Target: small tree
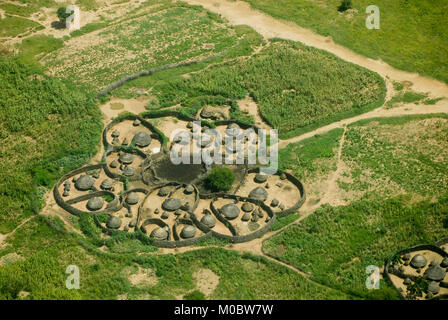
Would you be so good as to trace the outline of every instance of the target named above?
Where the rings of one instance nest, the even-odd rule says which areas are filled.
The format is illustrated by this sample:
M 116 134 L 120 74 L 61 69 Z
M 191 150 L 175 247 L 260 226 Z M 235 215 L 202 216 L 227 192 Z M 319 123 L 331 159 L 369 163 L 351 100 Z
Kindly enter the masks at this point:
M 65 7 L 61 7 L 57 9 L 57 15 L 59 19 L 61 24 L 66 25 L 66 19 L 74 13 L 74 11 L 72 10 L 67 13 L 67 8 Z
M 350 0 L 342 0 L 342 1 L 339 7 L 338 6 L 338 11 L 343 12 L 347 10 L 352 8 L 352 1 Z
M 206 184 L 208 188 L 214 192 L 225 191 L 229 191 L 232 186 L 235 179 L 235 175 L 234 175 L 233 171 L 228 168 L 222 167 L 214 167 L 206 179 Z

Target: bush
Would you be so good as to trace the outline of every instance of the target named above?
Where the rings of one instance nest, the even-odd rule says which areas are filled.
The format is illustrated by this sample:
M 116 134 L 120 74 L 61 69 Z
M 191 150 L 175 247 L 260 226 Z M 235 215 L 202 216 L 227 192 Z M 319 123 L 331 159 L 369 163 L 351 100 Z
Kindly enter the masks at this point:
M 69 11 L 71 12 L 67 13 L 66 7 L 61 7 L 57 9 L 57 15 L 60 21 L 60 23 L 64 25 L 64 27 L 66 23 L 66 19 L 74 13 L 74 11 Z
M 207 187 L 214 192 L 225 191 L 229 191 L 232 186 L 235 179 L 235 176 L 232 170 L 224 167 L 215 167 L 207 177 L 206 182 Z
M 377 290 L 370 290 L 366 298 L 369 300 L 398 300 L 401 298 L 400 297 L 397 291 L 393 288 L 389 287 L 385 287 Z
M 198 290 L 195 290 L 191 292 L 185 295 L 184 294 L 184 299 L 187 300 L 205 300 L 205 295 L 203 293 Z
M 339 7 L 338 6 L 338 11 L 341 12 L 343 12 L 347 10 L 352 8 L 352 1 L 350 0 L 342 0 L 342 1 Z

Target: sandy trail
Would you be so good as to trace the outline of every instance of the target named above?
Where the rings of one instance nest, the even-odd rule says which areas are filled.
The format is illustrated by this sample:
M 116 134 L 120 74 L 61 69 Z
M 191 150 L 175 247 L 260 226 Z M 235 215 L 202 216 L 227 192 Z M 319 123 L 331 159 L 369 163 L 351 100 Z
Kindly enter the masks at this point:
M 436 80 L 422 76 L 418 74 L 402 71 L 394 68 L 380 60 L 369 59 L 333 42 L 332 38 L 319 35 L 310 30 L 300 27 L 293 22 L 283 21 L 272 17 L 250 7 L 248 3 L 240 1 L 232 2 L 225 0 L 184 0 L 185 2 L 195 5 L 201 5 L 208 10 L 220 14 L 232 24 L 239 25 L 248 25 L 267 38 L 277 37 L 301 42 L 307 45 L 327 51 L 332 53 L 344 60 L 357 64 L 363 67 L 376 72 L 384 78 L 387 76 L 391 79 L 398 81 L 411 81 L 413 90 L 421 92 L 428 92 L 430 96 L 437 97 L 443 96 L 448 98 L 448 85 Z
M 4 247 L 5 245 L 5 243 L 4 243 L 7 238 L 12 235 L 25 224 L 30 220 L 35 217 L 34 215 L 32 216 L 27 218 L 18 225 L 15 229 L 10 232 L 6 234 L 1 234 L 0 232 L 0 248 Z
M 395 116 L 427 114 L 448 113 L 448 100 L 444 99 L 435 105 L 422 105 L 410 104 L 390 109 L 383 108 L 384 106 L 363 114 L 354 117 L 341 120 L 319 128 L 301 135 L 288 139 L 279 141 L 279 148 L 283 148 L 291 143 L 295 143 L 319 134 L 322 134 L 336 128 L 340 128 L 364 119 L 393 117 Z

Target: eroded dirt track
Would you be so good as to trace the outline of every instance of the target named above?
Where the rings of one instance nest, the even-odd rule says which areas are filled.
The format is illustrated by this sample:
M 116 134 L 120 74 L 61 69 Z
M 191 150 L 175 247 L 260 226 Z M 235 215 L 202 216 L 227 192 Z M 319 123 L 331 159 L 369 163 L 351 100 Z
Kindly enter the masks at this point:
M 266 38 L 271 38 L 276 37 L 301 42 L 307 45 L 330 52 L 344 60 L 357 64 L 365 68 L 376 72 L 385 78 L 386 76 L 397 81 L 411 81 L 413 90 L 421 92 L 427 92 L 432 96 L 439 97 L 441 96 L 448 97 L 448 86 L 440 81 L 396 69 L 385 63 L 379 60 L 369 59 L 333 42 L 331 38 L 319 35 L 310 30 L 300 27 L 294 23 L 280 20 L 263 13 L 250 7 L 248 3 L 240 1 L 232 2 L 225 0 L 184 0 L 185 2 L 195 5 L 201 5 L 205 8 L 221 15 L 228 20 L 231 24 L 240 25 L 247 25 L 251 27 Z

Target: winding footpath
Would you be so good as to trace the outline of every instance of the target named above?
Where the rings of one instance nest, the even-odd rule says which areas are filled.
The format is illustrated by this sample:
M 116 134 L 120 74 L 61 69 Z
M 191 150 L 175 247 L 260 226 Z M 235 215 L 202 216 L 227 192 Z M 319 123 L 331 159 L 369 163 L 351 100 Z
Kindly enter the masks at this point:
M 252 8 L 248 3 L 240 1 L 214 0 L 182 0 L 192 5 L 200 5 L 208 10 L 221 15 L 234 25 L 247 25 L 251 27 L 267 39 L 275 37 L 304 43 L 306 45 L 327 51 L 344 60 L 361 66 L 377 73 L 385 79 L 387 89 L 386 102 L 395 94 L 391 81 L 408 82 L 412 90 L 419 92 L 427 93 L 429 98 L 446 98 L 433 105 L 406 104 L 395 108 L 388 108 L 384 105 L 369 112 L 335 122 L 298 136 L 288 139 L 279 141 L 279 148 L 285 148 L 288 144 L 298 142 L 316 135 L 324 133 L 336 128 L 344 128 L 344 133 L 341 138 L 338 150 L 338 161 L 337 168 L 332 177 L 327 183 L 325 195 L 329 197 L 336 187 L 336 182 L 340 169 L 341 155 L 345 137 L 346 126 L 364 119 L 368 119 L 421 114 L 448 113 L 448 85 L 440 81 L 416 74 L 395 69 L 383 61 L 367 58 L 333 42 L 332 38 L 319 35 L 310 30 L 301 27 L 291 22 L 279 20 Z M 266 253 L 263 244 L 275 235 L 281 232 L 291 225 L 297 224 L 317 209 L 323 202 L 313 205 L 306 203 L 301 209 L 302 213 L 301 217 L 295 221 L 275 231 L 266 233 L 262 237 L 251 242 L 231 245 L 225 247 L 242 253 L 247 252 L 263 256 L 267 259 L 282 265 L 298 273 L 308 281 L 324 286 L 326 286 L 309 278 L 311 275 Z M 198 248 L 186 248 L 182 250 L 175 250 L 175 253 L 200 249 Z M 174 253 L 170 249 L 162 253 Z
M 418 92 L 428 93 L 429 98 L 448 97 L 448 84 L 414 73 L 407 72 L 396 69 L 381 61 L 367 58 L 333 42 L 331 38 L 319 35 L 310 30 L 301 27 L 291 22 L 279 20 L 252 8 L 248 3 L 241 1 L 213 0 L 182 0 L 192 5 L 200 5 L 208 10 L 221 15 L 234 25 L 248 25 L 266 38 L 272 38 L 276 37 L 289 40 L 302 42 L 306 45 L 327 51 L 344 60 L 361 66 L 377 73 L 385 79 L 387 84 L 387 100 L 393 96 L 393 88 L 390 84 L 390 80 L 412 82 L 411 89 Z M 382 117 L 388 117 L 417 114 L 448 113 L 448 99 L 443 99 L 435 105 L 430 106 L 410 104 L 396 108 L 388 109 L 383 106 L 372 111 L 350 118 L 338 121 L 296 137 L 279 141 L 279 147 L 283 148 L 289 144 L 297 142 L 315 135 L 324 133 L 335 128 L 340 128 L 363 119 Z

